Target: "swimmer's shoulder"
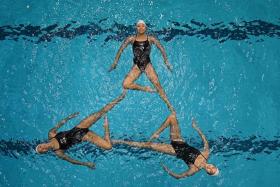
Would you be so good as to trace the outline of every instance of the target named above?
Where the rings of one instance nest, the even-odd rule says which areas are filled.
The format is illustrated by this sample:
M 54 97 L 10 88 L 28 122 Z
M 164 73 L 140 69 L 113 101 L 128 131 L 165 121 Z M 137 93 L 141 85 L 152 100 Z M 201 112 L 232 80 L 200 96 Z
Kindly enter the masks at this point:
M 136 37 L 133 35 L 131 35 L 127 37 L 126 40 L 127 42 L 132 43 L 134 42 Z
M 148 40 L 150 43 L 154 43 L 158 41 L 158 39 L 153 35 L 148 35 Z
M 55 137 L 49 140 L 52 145 L 53 145 L 54 149 L 54 151 L 59 150 L 60 147 L 58 142 L 56 138 Z
M 200 157 L 201 156 L 205 158 L 208 159 L 210 154 L 209 150 L 203 150 L 205 151 L 201 151 Z

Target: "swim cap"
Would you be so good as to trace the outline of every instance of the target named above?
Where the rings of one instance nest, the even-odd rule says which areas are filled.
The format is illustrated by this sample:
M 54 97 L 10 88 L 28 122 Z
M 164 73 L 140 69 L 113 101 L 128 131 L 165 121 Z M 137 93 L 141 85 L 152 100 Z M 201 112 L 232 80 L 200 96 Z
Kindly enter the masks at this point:
M 140 24 L 144 24 L 146 27 L 146 23 L 142 20 L 138 20 L 137 24 L 136 25 Z
M 219 169 L 217 168 L 216 172 L 212 175 L 210 176 L 218 176 L 219 174 Z

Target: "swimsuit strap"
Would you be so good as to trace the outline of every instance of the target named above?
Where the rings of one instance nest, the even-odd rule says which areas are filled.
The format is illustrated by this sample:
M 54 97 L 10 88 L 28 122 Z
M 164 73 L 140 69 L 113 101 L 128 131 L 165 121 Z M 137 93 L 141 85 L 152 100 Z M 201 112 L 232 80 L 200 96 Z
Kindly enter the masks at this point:
M 197 165 L 193 163 L 193 164 L 197 169 L 201 170 L 201 168 L 200 168 L 197 166 L 195 166 Z
M 202 155 L 202 156 L 207 162 L 207 159 L 201 152 L 200 155 Z M 200 168 L 193 163 L 194 166 L 200 170 L 202 168 Z
M 207 161 L 208 160 L 201 152 L 200 155 L 202 155 L 205 160 Z

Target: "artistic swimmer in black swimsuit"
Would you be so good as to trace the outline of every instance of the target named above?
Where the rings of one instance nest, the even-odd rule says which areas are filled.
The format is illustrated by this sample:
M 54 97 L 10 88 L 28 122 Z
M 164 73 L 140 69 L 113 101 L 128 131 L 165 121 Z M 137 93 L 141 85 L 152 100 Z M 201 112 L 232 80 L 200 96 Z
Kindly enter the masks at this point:
M 174 111 L 173 107 L 170 103 L 165 92 L 162 87 L 160 83 L 157 75 L 151 63 L 150 57 L 151 47 L 152 44 L 155 44 L 162 54 L 164 59 L 165 64 L 166 64 L 168 69 L 171 70 L 171 65 L 169 64 L 165 50 L 157 39 L 151 36 L 146 35 L 146 23 L 142 20 L 137 21 L 137 35 L 128 37 L 123 43 L 118 51 L 113 64 L 111 66 L 110 71 L 116 68 L 118 62 L 122 52 L 130 43 L 132 46 L 134 57 L 134 64 L 132 68 L 128 74 L 123 82 L 123 87 L 126 89 L 139 90 L 149 92 L 154 92 L 154 90 L 148 86 L 141 86 L 135 83 L 135 82 L 144 71 L 147 76 L 152 83 L 155 87 L 160 96 L 168 106 L 169 110 Z
M 192 123 L 193 128 L 197 131 L 204 143 L 204 150 L 201 152 L 197 149 L 189 145 L 183 141 L 175 114 L 171 114 L 164 122 L 160 128 L 151 136 L 151 140 L 158 138 L 161 132 L 165 129 L 170 126 L 170 134 L 171 144 L 158 143 L 148 142 L 137 142 L 118 140 L 112 140 L 112 144 L 124 144 L 135 147 L 149 149 L 167 154 L 173 155 L 182 160 L 188 165 L 189 169 L 181 174 L 177 174 L 173 172 L 164 165 L 162 164 L 164 170 L 168 172 L 168 174 L 178 179 L 181 178 L 191 176 L 200 170 L 203 169 L 210 175 L 214 176 L 218 175 L 219 171 L 218 168 L 213 165 L 208 163 L 209 154 L 210 154 L 208 142 L 205 136 L 197 126 L 194 119 Z
M 70 147 L 83 141 L 87 141 L 101 148 L 108 150 L 112 148 L 110 137 L 109 124 L 106 116 L 104 119 L 104 130 L 105 134 L 103 138 L 88 129 L 118 103 L 125 97 L 126 91 L 124 91 L 121 95 L 110 103 L 103 107 L 101 110 L 90 115 L 84 119 L 76 126 L 70 130 L 57 133 L 57 130 L 65 124 L 69 120 L 77 116 L 80 113 L 75 113 L 71 115 L 64 119 L 60 122 L 53 128 L 49 131 L 48 135 L 48 139 L 49 139 L 48 143 L 43 143 L 36 146 L 36 152 L 41 154 L 46 152 L 50 150 L 54 151 L 57 156 L 62 159 L 78 165 L 83 165 L 93 169 L 95 167 L 94 163 L 90 162 L 83 162 L 75 160 L 64 154 L 64 151 Z

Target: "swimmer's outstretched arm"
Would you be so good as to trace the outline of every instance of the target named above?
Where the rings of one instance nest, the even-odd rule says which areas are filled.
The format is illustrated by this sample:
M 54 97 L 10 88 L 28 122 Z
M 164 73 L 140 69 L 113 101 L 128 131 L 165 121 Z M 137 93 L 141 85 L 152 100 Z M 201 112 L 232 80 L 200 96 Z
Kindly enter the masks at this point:
M 165 171 L 171 176 L 177 179 L 183 178 L 191 176 L 195 173 L 198 172 L 193 170 L 194 169 L 189 169 L 186 171 L 180 174 L 177 174 L 171 171 L 168 167 L 161 163 L 162 166 Z
M 202 140 L 204 144 L 204 152 L 207 152 L 205 153 L 209 154 L 209 144 L 206 138 L 206 136 L 205 136 L 197 125 L 195 119 L 193 119 L 192 122 L 192 126 L 198 133 Z M 208 156 L 209 155 L 204 155 L 204 156 Z
M 116 68 L 118 62 L 122 52 L 123 52 L 123 51 L 128 45 L 129 44 L 134 40 L 134 37 L 132 36 L 129 37 L 128 36 L 124 42 L 123 42 L 118 51 L 114 61 L 109 70 L 109 72 Z
M 79 115 L 79 112 L 76 112 L 72 114 L 62 120 L 58 123 L 57 123 L 55 127 L 51 129 L 50 130 L 48 134 L 49 139 L 53 138 L 57 133 L 55 132 L 60 128 L 69 120 Z
M 91 162 L 83 162 L 76 160 L 75 160 L 68 156 L 69 155 L 64 154 L 64 151 L 60 150 L 56 150 L 58 151 L 55 151 L 55 154 L 60 158 L 73 164 L 86 166 L 90 168 L 91 169 L 95 169 L 95 164 Z
M 169 70 L 171 71 L 172 67 L 171 69 L 171 65 L 168 60 L 167 55 L 164 48 L 163 47 L 159 41 L 160 40 L 158 40 L 154 37 L 151 36 L 150 38 L 151 42 L 155 44 L 162 54 L 164 61 L 164 62 Z

